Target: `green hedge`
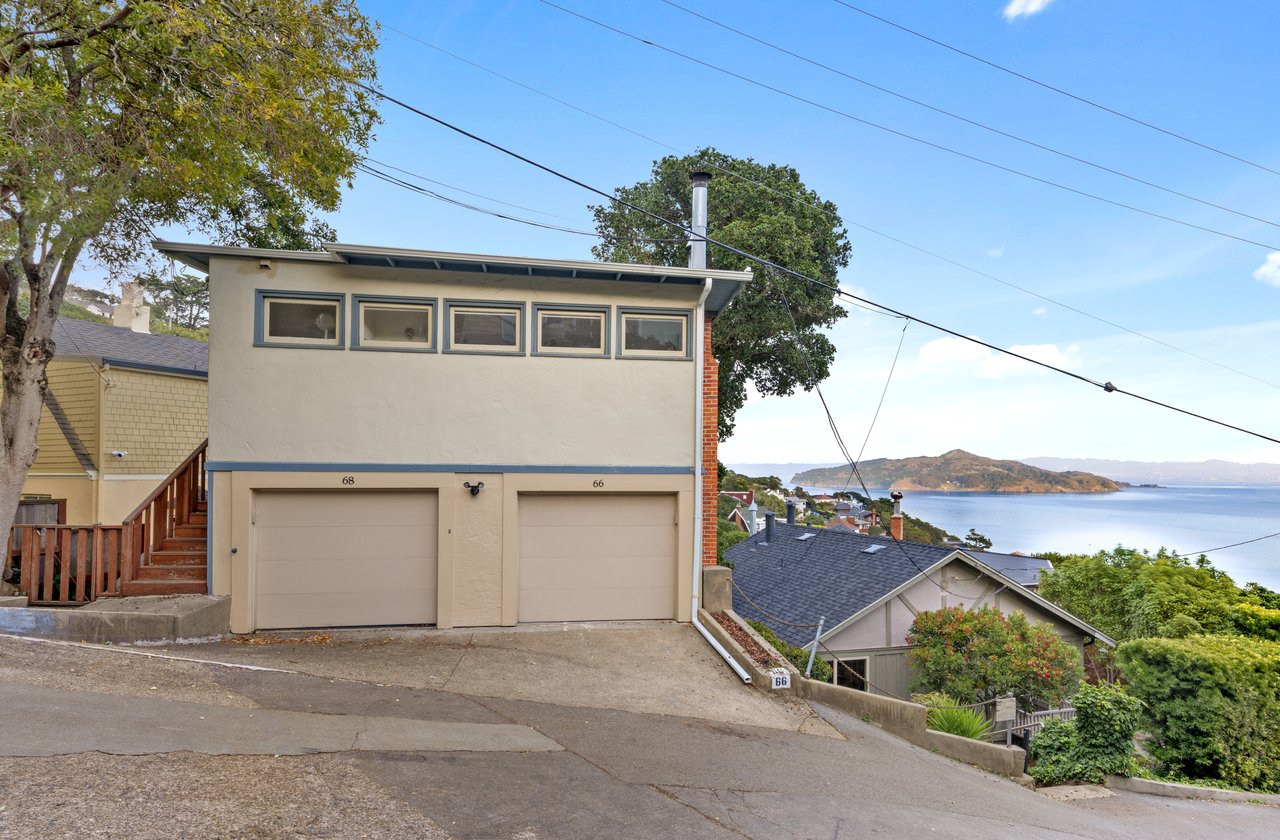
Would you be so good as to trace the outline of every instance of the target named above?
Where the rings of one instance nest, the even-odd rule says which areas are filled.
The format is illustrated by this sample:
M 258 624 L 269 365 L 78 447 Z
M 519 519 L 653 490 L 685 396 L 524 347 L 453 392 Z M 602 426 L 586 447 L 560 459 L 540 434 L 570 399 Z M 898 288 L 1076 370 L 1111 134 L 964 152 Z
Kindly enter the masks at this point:
M 1061 784 L 1071 781 L 1102 783 L 1107 774 L 1130 776 L 1138 773 L 1133 738 L 1138 726 L 1141 703 L 1116 685 L 1107 683 L 1092 685 L 1083 683 L 1071 701 L 1077 711 L 1075 720 L 1051 720 L 1030 742 L 1030 754 L 1035 763 L 1028 772 L 1041 785 Z
M 1273 609 L 1250 603 L 1241 603 L 1234 606 L 1231 616 L 1238 631 L 1242 634 L 1272 641 L 1280 641 L 1280 609 Z
M 761 635 L 764 639 L 803 673 L 808 665 L 809 651 L 781 640 L 768 625 L 762 622 L 749 620 L 748 624 Z M 830 682 L 832 678 L 831 665 L 820 657 L 815 657 L 811 674 L 812 679 L 822 682 Z
M 1116 658 L 1132 694 L 1144 702 L 1143 726 L 1155 737 L 1150 749 L 1165 775 L 1194 780 L 1216 780 L 1241 788 L 1269 792 L 1280 791 L 1280 643 L 1238 636 L 1194 636 L 1183 639 L 1141 639 L 1121 645 Z

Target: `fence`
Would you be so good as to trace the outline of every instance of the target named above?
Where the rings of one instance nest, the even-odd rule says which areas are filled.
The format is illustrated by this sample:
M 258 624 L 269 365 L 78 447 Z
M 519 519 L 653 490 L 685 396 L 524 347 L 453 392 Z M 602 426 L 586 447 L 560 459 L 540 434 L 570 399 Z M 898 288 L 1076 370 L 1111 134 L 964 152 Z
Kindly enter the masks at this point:
M 86 604 L 103 595 L 120 595 L 123 526 L 92 525 L 88 526 L 16 524 L 10 533 L 8 555 L 20 565 L 19 589 L 31 605 L 52 606 Z

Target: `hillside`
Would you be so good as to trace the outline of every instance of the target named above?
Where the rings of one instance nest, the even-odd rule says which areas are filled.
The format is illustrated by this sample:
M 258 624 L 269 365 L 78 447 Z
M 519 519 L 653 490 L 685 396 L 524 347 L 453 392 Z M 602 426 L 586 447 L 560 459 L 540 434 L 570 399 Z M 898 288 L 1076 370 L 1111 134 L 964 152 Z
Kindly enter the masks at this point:
M 1030 493 L 1088 493 L 1111 492 L 1121 489 L 1121 484 L 1104 477 L 1084 472 L 1054 472 L 1011 460 L 993 460 L 957 449 L 936 457 L 926 456 L 902 459 L 876 459 L 859 463 L 859 470 L 868 488 L 899 490 L 963 492 Z M 820 487 L 843 487 L 848 479 L 848 467 L 841 466 L 804 470 L 792 479 L 797 484 Z
M 1150 462 L 1096 459 L 1075 459 L 1051 457 L 1023 458 L 1024 463 L 1051 470 L 1084 470 L 1120 481 L 1132 483 L 1178 483 L 1244 485 L 1280 485 L 1280 464 L 1258 463 L 1238 463 L 1216 460 L 1197 462 Z

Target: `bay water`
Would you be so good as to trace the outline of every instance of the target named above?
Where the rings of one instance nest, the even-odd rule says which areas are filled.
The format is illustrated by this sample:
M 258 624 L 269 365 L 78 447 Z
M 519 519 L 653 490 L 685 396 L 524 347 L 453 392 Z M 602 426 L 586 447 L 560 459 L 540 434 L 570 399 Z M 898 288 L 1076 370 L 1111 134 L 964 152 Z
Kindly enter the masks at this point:
M 1161 547 L 1187 555 L 1280 532 L 1280 486 L 1175 486 L 1154 488 L 1129 488 L 1117 492 L 1096 494 L 1026 494 L 909 492 L 903 499 L 903 511 L 963 538 L 971 527 L 993 540 L 993 551 L 1032 553 L 1047 551 L 1063 553 L 1091 553 L 1120 546 L 1154 551 Z M 1215 567 L 1228 573 L 1240 585 L 1252 581 L 1280 591 L 1280 536 L 1207 553 Z M 888 496 L 888 491 L 872 490 L 873 497 Z M 832 492 L 831 488 L 805 488 L 812 492 Z

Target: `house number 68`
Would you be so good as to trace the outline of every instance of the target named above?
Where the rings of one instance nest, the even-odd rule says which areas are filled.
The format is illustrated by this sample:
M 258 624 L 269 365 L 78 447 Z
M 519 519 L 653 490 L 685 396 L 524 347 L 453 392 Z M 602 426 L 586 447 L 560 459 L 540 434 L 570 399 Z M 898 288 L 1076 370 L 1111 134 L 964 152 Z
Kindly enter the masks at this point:
M 343 485 L 355 485 L 355 480 L 354 476 L 347 475 L 349 476 L 343 476 L 341 480 Z

